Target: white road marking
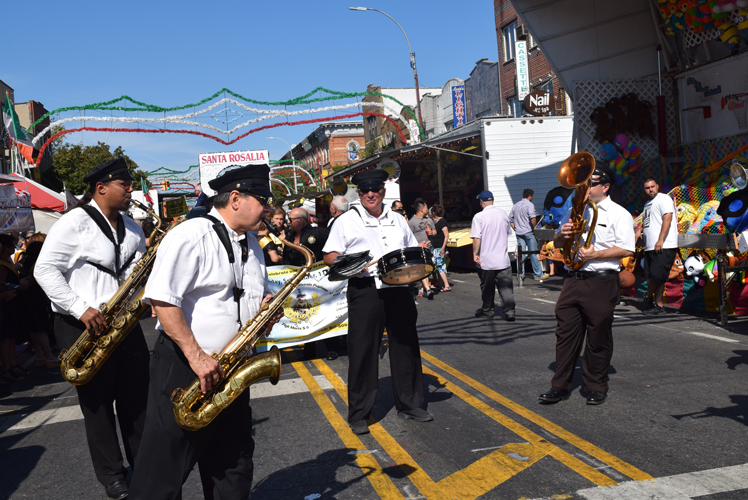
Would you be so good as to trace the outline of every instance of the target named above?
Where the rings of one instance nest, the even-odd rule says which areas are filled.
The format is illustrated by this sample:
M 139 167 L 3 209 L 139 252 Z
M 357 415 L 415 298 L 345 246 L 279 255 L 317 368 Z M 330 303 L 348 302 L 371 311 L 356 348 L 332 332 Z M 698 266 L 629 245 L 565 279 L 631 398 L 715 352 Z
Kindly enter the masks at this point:
M 475 449 L 471 450 L 471 452 L 475 452 L 491 450 L 500 448 L 503 446 L 494 446 L 492 447 L 483 448 Z
M 544 314 L 544 313 L 530 309 L 523 308 L 521 307 L 517 307 L 515 306 L 516 309 L 525 311 L 532 312 L 538 314 Z
M 676 475 L 644 481 L 631 481 L 608 487 L 595 487 L 577 491 L 578 495 L 588 500 L 644 500 L 648 499 L 689 500 L 702 496 L 748 489 L 748 464 L 732 466 Z M 548 500 L 545 496 L 534 500 Z
M 683 329 L 684 330 L 679 330 L 652 323 L 650 323 L 646 326 L 663 329 L 673 332 L 690 334 L 703 337 L 726 342 L 731 343 L 739 343 L 739 341 L 737 340 L 727 338 L 698 332 L 694 332 Z
M 451 281 L 459 283 L 463 283 L 463 284 L 467 282 L 460 280 L 458 280 L 453 278 L 449 278 L 449 281 Z
M 556 303 L 556 302 L 543 299 L 537 298 L 533 298 L 533 300 L 546 303 L 555 305 Z
M 38 410 L 31 413 L 21 413 L 0 418 L 0 433 L 7 431 L 15 431 L 38 427 L 46 425 L 84 419 L 78 405 L 45 410 Z M 300 378 L 293 378 L 279 381 L 278 385 L 273 385 L 269 382 L 260 382 L 250 387 L 251 399 L 255 399 L 308 392 L 308 388 Z M 323 390 L 334 388 L 322 374 L 313 377 Z

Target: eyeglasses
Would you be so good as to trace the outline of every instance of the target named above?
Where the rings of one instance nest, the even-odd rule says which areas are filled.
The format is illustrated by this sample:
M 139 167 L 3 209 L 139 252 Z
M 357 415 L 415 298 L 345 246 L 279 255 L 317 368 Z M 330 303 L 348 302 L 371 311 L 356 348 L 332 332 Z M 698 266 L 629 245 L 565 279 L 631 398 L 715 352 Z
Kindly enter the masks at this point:
M 124 189 L 128 189 L 132 187 L 133 185 L 133 181 L 131 180 L 126 181 L 122 180 L 124 181 L 113 181 L 112 183 L 117 185 L 123 188 Z
M 269 203 L 269 199 L 268 197 L 264 197 L 253 193 L 248 193 L 251 197 L 255 198 L 262 206 L 267 206 Z
M 374 188 L 359 188 L 358 191 L 361 194 L 367 194 L 370 192 L 377 192 L 377 193 L 383 189 L 382 187 L 378 187 Z
M 301 217 L 297 217 L 293 218 L 294 217 L 290 217 L 287 219 L 291 222 L 293 222 L 295 220 L 302 220 L 305 218 Z

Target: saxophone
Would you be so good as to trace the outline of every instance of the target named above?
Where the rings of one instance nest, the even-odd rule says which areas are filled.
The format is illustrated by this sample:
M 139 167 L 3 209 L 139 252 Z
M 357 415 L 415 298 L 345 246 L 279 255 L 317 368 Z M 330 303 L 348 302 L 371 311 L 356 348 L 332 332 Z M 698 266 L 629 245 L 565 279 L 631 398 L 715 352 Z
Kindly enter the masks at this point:
M 265 332 L 267 323 L 283 305 L 284 300 L 295 290 L 314 265 L 314 255 L 306 247 L 283 240 L 284 245 L 303 253 L 306 259 L 304 266 L 273 297 L 270 301 L 262 305 L 259 312 L 242 327 L 232 341 L 218 354 L 212 354 L 222 367 L 225 374 L 209 392 L 202 394 L 198 377 L 188 387 L 175 389 L 171 396 L 176 422 L 186 430 L 198 430 L 210 424 L 221 411 L 229 406 L 248 387 L 261 379 L 268 378 L 273 385 L 277 384 L 281 370 L 281 361 L 279 349 L 275 345 L 268 352 L 249 358 L 252 349 Z M 266 225 L 272 231 L 276 228 L 266 221 Z
M 107 303 L 101 305 L 100 310 L 106 321 L 107 326 L 100 336 L 86 329 L 69 349 L 62 351 L 59 356 L 61 373 L 64 379 L 74 385 L 84 385 L 90 381 L 138 322 L 149 307 L 143 300 L 145 286 L 154 264 L 158 247 L 164 236 L 174 227 L 184 221 L 184 216 L 170 224 L 165 230 L 161 229 L 162 221 L 153 209 L 133 199 L 132 204 L 156 218 L 158 224 L 150 237 L 151 246 L 135 266 L 132 272 Z

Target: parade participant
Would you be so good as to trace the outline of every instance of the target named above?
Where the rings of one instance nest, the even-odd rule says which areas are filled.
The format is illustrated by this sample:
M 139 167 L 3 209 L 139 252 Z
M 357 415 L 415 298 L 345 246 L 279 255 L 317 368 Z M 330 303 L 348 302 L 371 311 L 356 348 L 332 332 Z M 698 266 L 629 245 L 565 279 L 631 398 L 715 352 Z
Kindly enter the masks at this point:
M 428 206 L 422 199 L 418 198 L 413 205 L 415 212 L 414 216 L 407 221 L 407 223 L 414 235 L 419 246 L 428 248 L 432 247 L 428 237 L 435 233 L 432 221 L 427 217 L 428 213 Z M 423 296 L 429 300 L 433 300 L 434 294 L 428 276 L 421 281 L 423 288 Z
M 642 312 L 647 315 L 667 315 L 663 307 L 663 294 L 678 248 L 678 235 L 677 218 L 673 199 L 667 195 L 659 192 L 659 186 L 651 176 L 644 180 L 644 191 L 650 200 L 645 204 L 642 214 L 642 229 L 635 234 L 637 239 L 643 235 L 645 246 L 643 269 L 644 277 L 647 281 L 647 291 L 644 298 L 644 308 Z
M 133 219 L 121 215 L 129 206 L 133 189 L 133 179 L 123 158 L 119 158 L 97 165 L 84 179 L 90 186 L 77 208 L 66 214 L 53 225 L 43 245 L 34 270 L 34 277 L 52 302 L 55 335 L 61 347 L 69 349 L 85 329 L 100 334 L 106 328 L 105 319 L 98 309 L 100 304 L 108 302 L 130 273 L 145 250 L 145 238 L 141 229 Z M 115 427 L 118 421 L 128 463 L 133 467 L 138 454 L 145 417 L 149 375 L 149 352 L 140 326 L 136 325 L 89 383 L 76 386 L 95 474 L 111 499 L 127 498 L 126 473 Z M 116 403 L 116 418 L 112 403 Z
M 483 191 L 477 195 L 482 210 L 473 217 L 470 234 L 472 240 L 474 262 L 478 265 L 481 284 L 482 307 L 475 311 L 475 316 L 490 319 L 494 318 L 494 309 L 495 287 L 499 292 L 506 321 L 515 321 L 515 301 L 513 293 L 513 288 L 511 268 L 508 252 L 508 236 L 511 232 L 508 215 L 503 210 L 493 204 L 494 197 L 490 191 Z
M 323 258 L 322 250 L 327 239 L 329 232 L 328 228 L 313 227 L 311 226 L 308 212 L 302 208 L 296 208 L 291 211 L 289 215 L 289 227 L 286 233 L 286 239 L 293 243 L 303 245 L 314 253 L 315 262 L 321 261 Z M 304 265 L 306 259 L 302 253 L 290 248 L 284 250 L 283 259 L 283 263 L 293 265 L 300 266 Z
M 347 294 L 349 326 L 348 335 L 349 368 L 348 373 L 348 422 L 355 435 L 368 433 L 368 420 L 375 403 L 378 391 L 378 354 L 385 326 L 388 332 L 390 355 L 391 378 L 398 417 L 423 422 L 434 420 L 431 414 L 421 408 L 424 403 L 423 377 L 416 323 L 418 314 L 409 286 L 387 286 L 377 276 L 372 266 L 349 280 Z M 336 222 L 324 248 L 326 264 L 330 265 L 337 256 L 369 251 L 375 259 L 389 252 L 402 248 L 416 246 L 416 241 L 405 220 L 383 204 L 385 193 L 384 183 L 388 176 L 386 170 L 372 169 L 354 174 L 352 181 L 357 187 L 362 207 L 353 207 Z
M 516 235 L 517 239 L 523 251 L 536 252 L 538 249 L 537 240 L 533 232 L 536 225 L 536 216 L 534 204 L 532 202 L 534 191 L 526 188 L 523 192 L 523 199 L 514 205 L 511 210 L 509 216 L 510 224 Z M 530 259 L 532 266 L 535 280 L 547 279 L 549 275 L 544 273 L 537 254 L 530 254 Z M 524 267 L 525 259 L 517 265 L 518 269 L 517 273 L 524 280 Z
M 187 220 L 169 232 L 161 242 L 152 273 L 145 290 L 145 298 L 155 307 L 160 333 L 153 350 L 152 373 L 143 443 L 131 485 L 130 500 L 163 500 L 180 498 L 182 486 L 196 462 L 199 466 L 205 498 L 248 499 L 250 494 L 253 472 L 252 414 L 249 404 L 249 390 L 245 392 L 204 428 L 192 431 L 184 430 L 177 424 L 170 396 L 175 389 L 186 387 L 198 376 L 203 393 L 209 391 L 224 375 L 222 367 L 210 354 L 220 352 L 236 335 L 240 326 L 257 314 L 262 304 L 270 299 L 266 272 L 259 243 L 249 231 L 256 231 L 268 209 L 269 187 L 269 167 L 265 165 L 250 165 L 229 171 L 210 181 L 209 186 L 218 193 L 209 216 Z M 268 331 L 280 316 L 276 315 L 268 326 Z
M 343 196 L 337 196 L 333 198 L 330 206 L 330 210 L 331 218 L 328 222 L 327 227 L 331 227 L 337 218 L 348 210 L 349 206 L 347 199 Z
M 555 308 L 557 323 L 556 332 L 556 368 L 549 391 L 539 396 L 540 400 L 547 403 L 555 403 L 568 398 L 575 367 L 583 345 L 584 349 L 582 366 L 584 387 L 588 394 L 587 405 L 600 405 L 606 400 L 608 389 L 608 372 L 613 351 L 612 325 L 614 309 L 620 298 L 619 266 L 621 258 L 634 256 L 635 243 L 632 217 L 627 210 L 612 201 L 608 195 L 615 175 L 609 167 L 597 165 L 593 173 L 588 198 L 597 204 L 598 216 L 591 247 L 580 247 L 576 255 L 585 264 L 577 271 L 570 271 L 570 275 L 565 281 Z M 554 237 L 554 245 L 560 249 L 572 235 L 571 208 L 561 219 L 562 224 Z M 592 210 L 588 205 L 583 216 L 588 221 L 592 220 Z M 581 241 L 587 241 L 585 232 Z
M 437 271 L 442 282 L 442 286 L 441 291 L 447 292 L 452 291 L 446 276 L 447 267 L 445 262 L 446 248 L 449 236 L 449 232 L 447 222 L 444 216 L 444 210 L 441 205 L 436 204 L 431 207 L 430 213 L 431 217 L 435 224 L 435 234 L 430 237 L 430 241 L 433 247 L 434 255 Z

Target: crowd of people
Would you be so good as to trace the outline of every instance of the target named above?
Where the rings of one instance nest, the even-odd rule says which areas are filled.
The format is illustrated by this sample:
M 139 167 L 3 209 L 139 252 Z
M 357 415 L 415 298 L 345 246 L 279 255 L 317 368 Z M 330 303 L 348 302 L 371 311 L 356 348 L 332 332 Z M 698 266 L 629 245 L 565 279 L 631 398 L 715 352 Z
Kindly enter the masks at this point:
M 352 176 L 360 204 L 351 204 L 342 196 L 332 198 L 329 220 L 317 221 L 301 206 L 287 211 L 270 205 L 269 166 L 254 165 L 231 170 L 209 182 L 216 195 L 200 199 L 203 216 L 188 218 L 162 238 L 143 296 L 157 318 L 158 339 L 151 352 L 137 323 L 90 383 L 76 386 L 94 472 L 109 498 L 155 499 L 178 498 L 191 469 L 197 464 L 206 498 L 248 498 L 252 483 L 254 442 L 251 429 L 251 410 L 247 391 L 200 430 L 186 431 L 175 421 L 172 392 L 197 378 L 204 394 L 223 382 L 225 368 L 211 355 L 222 351 L 242 325 L 271 300 L 266 268 L 281 265 L 304 266 L 306 257 L 283 242 L 303 244 L 324 264 L 368 250 L 375 259 L 407 247 L 427 248 L 434 254 L 435 272 L 417 284 L 387 284 L 372 265 L 347 280 L 348 337 L 323 340 L 328 359 L 335 359 L 341 347 L 348 353 L 348 424 L 355 435 L 368 433 L 379 384 L 379 353 L 385 328 L 388 333 L 394 404 L 398 417 L 421 423 L 434 420 L 426 408 L 417 327 L 417 295 L 432 300 L 436 292 L 451 292 L 447 271 L 449 229 L 442 207 L 416 198 L 409 217 L 400 201 L 384 204 L 386 172 L 374 168 Z M 98 307 L 110 300 L 151 244 L 152 221 L 139 224 L 123 214 L 130 204 L 134 181 L 122 158 L 98 165 L 85 178 L 90 187 L 77 208 L 65 214 L 47 234 L 0 235 L 0 332 L 1 392 L 30 374 L 16 362 L 16 345 L 27 343 L 34 352 L 34 365 L 54 368 L 60 365 L 50 346 L 69 349 L 85 329 L 98 335 L 110 327 Z M 576 360 L 583 351 L 582 370 L 588 405 L 600 405 L 607 398 L 614 307 L 620 299 L 619 259 L 634 255 L 633 217 L 609 197 L 614 174 L 605 166 L 594 169 L 588 198 L 597 205 L 598 217 L 592 247 L 577 250 L 580 266 L 565 280 L 556 307 L 556 366 L 550 390 L 538 396 L 541 402 L 553 404 L 568 398 Z M 474 316 L 492 321 L 496 313 L 495 291 L 499 291 L 501 317 L 515 322 L 513 274 L 508 252 L 508 238 L 514 230 L 520 243 L 530 252 L 537 248 L 532 190 L 527 190 L 509 214 L 494 204 L 493 192 L 483 191 L 476 197 L 481 209 L 472 219 L 473 258 L 480 277 L 481 303 Z M 658 293 L 664 270 L 672 263 L 673 208 L 652 178 L 645 180 L 645 190 L 651 200 L 645 208 L 643 235 L 649 253 L 645 261 L 645 273 L 653 292 L 646 298 L 647 314 L 662 315 Z M 553 240 L 561 248 L 577 229 L 570 220 L 571 208 Z M 304 357 L 316 357 L 319 341 L 304 345 Z M 531 254 L 532 271 L 537 279 L 548 278 Z M 267 335 L 282 316 L 282 309 L 267 322 Z M 134 471 L 130 485 L 126 484 L 125 458 Z

